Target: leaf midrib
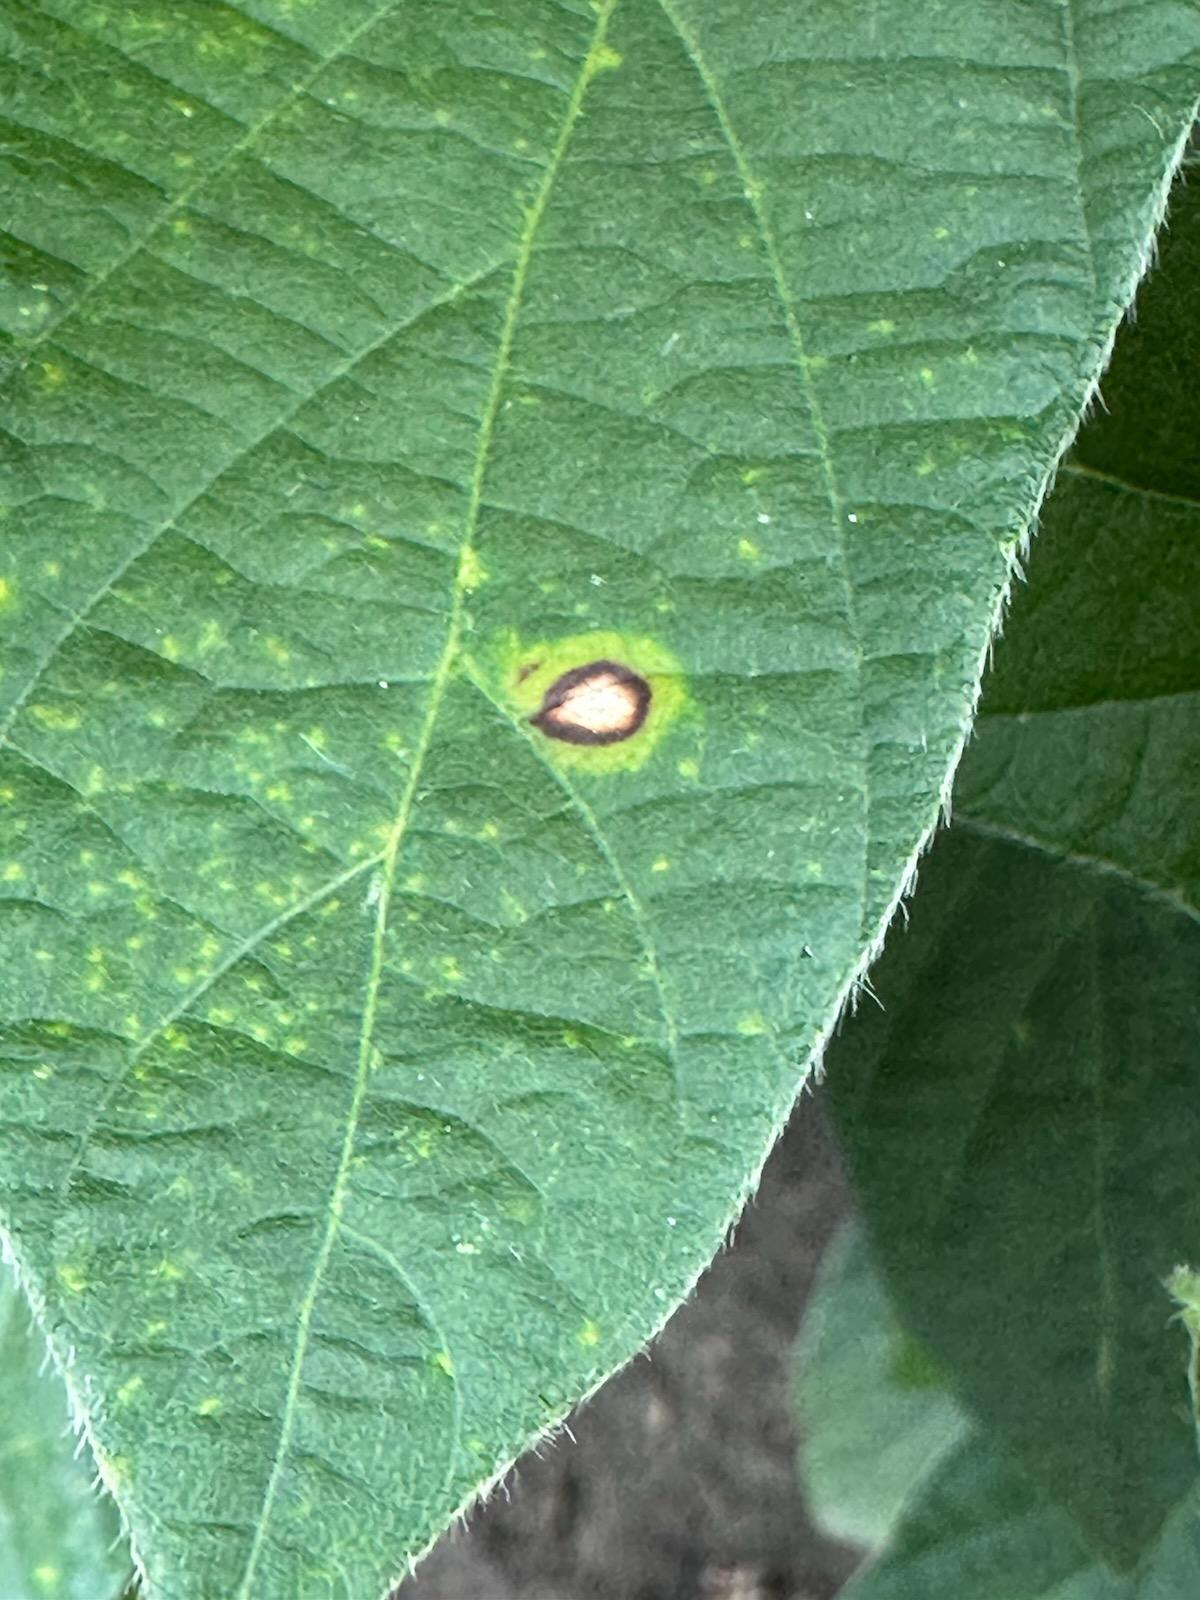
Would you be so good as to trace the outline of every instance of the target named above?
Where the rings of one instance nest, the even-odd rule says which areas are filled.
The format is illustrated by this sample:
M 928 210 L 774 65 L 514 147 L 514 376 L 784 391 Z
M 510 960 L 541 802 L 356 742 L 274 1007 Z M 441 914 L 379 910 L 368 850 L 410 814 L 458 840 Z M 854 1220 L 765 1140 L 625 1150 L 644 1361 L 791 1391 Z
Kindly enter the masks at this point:
M 697 39 L 674 0 L 656 0 L 699 79 L 734 164 L 757 231 L 782 316 L 803 401 L 807 410 L 817 450 L 828 508 L 833 549 L 837 554 L 845 600 L 845 619 L 849 635 L 857 686 L 863 682 L 865 652 L 856 614 L 854 585 L 847 543 L 844 501 L 834 463 L 832 440 L 813 379 L 807 347 L 796 298 L 787 274 L 778 240 L 764 201 L 765 186 L 756 174 L 735 127 L 719 83 Z M 870 816 L 870 773 L 866 750 L 866 729 L 861 691 L 854 698 L 859 711 L 859 766 L 864 807 Z M 869 903 L 869 870 L 868 829 L 863 834 L 858 918 L 861 926 Z M 876 932 L 863 928 L 863 934 Z
M 587 53 L 572 88 L 561 128 L 520 235 L 487 398 L 480 425 L 445 641 L 432 683 L 410 771 L 384 851 L 355 1078 L 340 1155 L 329 1200 L 326 1225 L 300 1309 L 278 1440 L 236 1600 L 248 1600 L 265 1544 L 299 1409 L 302 1373 L 314 1312 L 341 1224 L 357 1132 L 372 1067 L 374 1030 L 379 1008 L 390 906 L 398 863 L 417 796 L 417 790 L 443 700 L 460 651 L 466 599 L 487 469 L 536 237 L 592 78 L 599 69 L 609 21 L 620 0 L 602 0 Z
M 1064 463 L 1059 469 L 1059 475 L 1086 481 L 1094 481 L 1112 489 L 1146 501 L 1173 505 L 1194 512 L 1200 511 L 1200 499 L 1187 495 L 1132 482 L 1122 477 L 1073 458 Z
M 1062 865 L 1070 866 L 1090 874 L 1118 880 L 1139 895 L 1200 924 L 1200 906 L 1196 905 L 1182 891 L 1173 891 L 1144 877 L 1106 857 L 1071 850 L 1056 842 L 1042 838 L 1037 834 L 956 812 L 952 828 L 972 833 L 983 838 L 1034 851 Z

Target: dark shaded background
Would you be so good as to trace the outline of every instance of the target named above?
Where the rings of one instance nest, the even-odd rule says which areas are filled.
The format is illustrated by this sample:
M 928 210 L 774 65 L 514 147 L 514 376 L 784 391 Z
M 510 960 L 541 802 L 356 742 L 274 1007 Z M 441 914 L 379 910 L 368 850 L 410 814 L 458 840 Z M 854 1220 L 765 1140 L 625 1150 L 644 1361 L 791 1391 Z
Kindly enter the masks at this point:
M 808 1519 L 794 1469 L 795 1435 L 790 1400 L 792 1345 L 820 1257 L 849 1206 L 850 1197 L 817 1090 L 804 1096 L 766 1168 L 760 1191 L 738 1225 L 732 1245 L 711 1265 L 692 1300 L 678 1312 L 658 1340 L 570 1418 L 570 1430 L 522 1461 L 492 1498 L 447 1535 L 392 1600 L 830 1600 L 854 1567 L 855 1553 L 822 1537 Z

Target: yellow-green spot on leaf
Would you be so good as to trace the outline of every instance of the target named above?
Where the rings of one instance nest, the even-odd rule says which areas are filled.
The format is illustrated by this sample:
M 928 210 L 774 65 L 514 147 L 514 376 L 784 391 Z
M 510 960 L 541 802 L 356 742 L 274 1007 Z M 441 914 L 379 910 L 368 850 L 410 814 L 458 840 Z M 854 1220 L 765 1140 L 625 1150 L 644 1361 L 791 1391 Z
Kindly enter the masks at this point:
M 880 318 L 867 324 L 867 332 L 883 335 L 889 335 L 896 332 L 897 325 L 892 319 Z
M 45 703 L 36 703 L 29 707 L 30 715 L 47 731 L 58 733 L 76 731 L 81 725 L 81 719 L 78 714 L 62 707 Z
M 653 862 L 651 868 L 652 872 L 658 874 L 665 873 L 671 870 L 672 866 L 670 859 L 664 856 L 659 856 Z
M 59 363 L 49 360 L 40 363 L 40 385 L 44 391 L 51 392 L 59 390 L 67 383 L 68 374 L 65 368 Z
M 452 954 L 439 956 L 437 964 L 440 972 L 447 982 L 457 983 L 462 981 L 464 975 L 456 958 Z
M 584 1321 L 577 1334 L 578 1343 L 586 1348 L 592 1348 L 598 1345 L 601 1336 L 599 1326 L 594 1320 L 589 1318 Z
M 40 1588 L 50 1589 L 58 1585 L 61 1576 L 60 1569 L 51 1564 L 43 1563 L 33 1569 L 33 1578 Z
M 218 1396 L 208 1396 L 198 1402 L 195 1408 L 197 1414 L 202 1417 L 211 1417 L 217 1414 L 222 1408 L 222 1402 Z
M 501 903 L 506 914 L 513 922 L 522 923 L 528 920 L 528 911 L 524 904 L 508 889 L 501 889 Z
M 557 765 L 597 775 L 633 770 L 644 765 L 690 705 L 683 672 L 677 658 L 657 639 L 643 635 L 597 630 L 545 640 L 526 640 L 511 631 L 500 636 L 487 654 L 469 662 L 470 670 L 482 680 L 494 698 L 507 707 L 515 723 L 536 740 L 539 755 Z M 603 662 L 643 684 L 649 692 L 641 716 L 628 735 L 607 743 L 573 742 L 564 737 L 550 737 L 531 720 L 543 712 L 549 691 L 568 675 Z
M 922 383 L 928 387 L 933 387 L 936 381 L 936 377 L 933 369 L 929 367 L 924 367 L 920 369 L 919 375 Z
M 926 455 L 922 460 L 917 463 L 915 470 L 917 475 L 921 477 L 925 477 L 933 473 L 936 469 L 936 465 L 933 459 Z
M 4 577 L 0 577 L 0 611 L 10 610 L 16 601 L 16 586 L 14 581 Z
M 738 542 L 738 553 L 742 560 L 755 563 L 761 559 L 761 550 L 755 543 L 746 537 L 741 537 Z
M 48 560 L 43 563 L 42 571 L 44 576 L 51 579 L 58 579 L 62 574 L 62 565 L 60 561 L 56 560 Z
M 138 1393 L 144 1386 L 144 1381 L 141 1376 L 135 1375 L 117 1388 L 116 1397 L 119 1403 L 123 1405 L 127 1404 L 135 1398 Z
M 756 1037 L 765 1035 L 768 1031 L 767 1025 L 761 1014 L 756 1012 L 743 1015 L 737 1023 L 737 1032 L 744 1037 Z
M 585 68 L 585 75 L 589 78 L 600 72 L 618 70 L 624 62 L 622 54 L 607 43 L 600 43 L 593 47 L 588 56 Z
M 175 1261 L 168 1257 L 163 1257 L 151 1270 L 151 1275 L 164 1281 L 171 1282 L 177 1282 L 185 1278 L 185 1270 Z
M 71 1263 L 61 1263 L 56 1270 L 56 1277 L 59 1284 L 70 1293 L 78 1295 L 84 1293 L 88 1287 L 88 1278 L 82 1267 Z
M 7 883 L 13 883 L 21 881 L 26 877 L 25 868 L 21 863 L 13 861 L 6 864 L 0 877 Z
M 469 546 L 463 550 L 460 560 L 458 572 L 458 583 L 463 590 L 469 593 L 481 587 L 487 580 L 487 571 L 477 552 Z
M 291 660 L 291 652 L 283 642 L 274 636 L 266 636 L 263 641 L 263 649 L 278 665 L 288 665 Z
M 940 226 L 932 230 L 932 236 L 935 240 L 944 241 L 950 237 L 950 229 L 944 226 Z
M 434 1365 L 444 1374 L 448 1377 L 453 1378 L 455 1374 L 455 1368 L 453 1359 L 449 1352 L 444 1350 L 438 1350 L 433 1357 Z
M 694 758 L 685 758 L 677 763 L 677 771 L 682 778 L 691 781 L 698 780 L 700 773 L 700 765 Z

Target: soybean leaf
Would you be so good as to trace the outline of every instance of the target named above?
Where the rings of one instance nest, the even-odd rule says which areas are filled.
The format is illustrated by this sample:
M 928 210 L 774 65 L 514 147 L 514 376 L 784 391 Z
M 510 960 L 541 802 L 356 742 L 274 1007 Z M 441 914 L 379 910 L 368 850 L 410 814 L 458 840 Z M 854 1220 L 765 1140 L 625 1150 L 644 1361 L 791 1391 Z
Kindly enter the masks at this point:
M 798 1461 L 807 1496 L 818 1523 L 835 1537 L 872 1547 L 885 1542 L 900 1512 L 939 1461 L 958 1446 L 971 1424 L 926 1353 L 899 1323 L 872 1264 L 862 1227 L 856 1221 L 845 1226 L 826 1254 L 797 1345 L 795 1399 L 800 1436 Z
M 1071 1520 L 976 1432 L 964 1438 L 921 1485 L 915 1503 L 906 1507 L 889 1544 L 877 1561 L 849 1582 L 843 1600 L 1033 1600 L 1182 1600 L 1200 1590 L 1200 1503 L 1193 1491 L 1177 1504 L 1132 1571 L 1120 1575 L 1110 1571 L 1086 1548 Z
M 0 1507 L 0 1593 L 8 1600 L 117 1600 L 132 1569 L 112 1501 L 95 1491 L 95 1466 L 72 1432 L 66 1391 L 58 1375 L 48 1368 L 46 1348 L 7 1266 L 0 1264 Z
M 1188 1370 L 1189 1389 L 1198 1439 L 1200 1439 L 1200 1275 L 1194 1269 L 1180 1265 L 1172 1274 L 1169 1286 L 1179 1305 L 1179 1317 L 1185 1328 L 1191 1346 Z
M 1132 1573 L 1115 1576 L 1086 1549 L 1069 1517 L 993 1446 L 950 1395 L 927 1355 L 901 1327 L 870 1259 L 861 1227 L 855 1222 L 845 1228 L 826 1261 L 797 1349 L 797 1399 L 802 1471 L 820 1525 L 841 1537 L 858 1537 L 872 1547 L 866 1563 L 845 1590 L 845 1600 L 1112 1600 L 1182 1600 L 1200 1587 L 1200 1506 L 1194 1485 L 1187 1489 Z
M 881 1263 L 902 1316 L 943 1364 L 982 1422 L 1112 1562 L 1128 1566 L 1144 1553 L 1194 1475 L 1194 1444 L 1181 1394 L 1183 1356 L 1161 1285 L 1177 1264 L 1200 1257 L 1200 1199 L 1194 1179 L 1200 1116 L 1195 1073 L 1200 1041 L 1200 629 L 1200 510 L 1173 444 L 1191 447 L 1200 417 L 1186 362 L 1200 353 L 1200 193 L 1181 188 L 1161 264 L 1121 342 L 1103 420 L 1086 431 L 1048 506 L 1027 592 L 1019 593 L 955 795 L 955 823 L 923 871 L 910 934 L 891 947 L 873 978 L 884 1012 L 864 1011 L 830 1067 L 832 1099 Z
M 718 1243 L 911 868 L 965 733 L 994 616 L 1034 506 L 1141 271 L 1198 90 L 1200 22 L 1192 6 L 980 0 L 951 9 L 770 2 L 746 18 L 718 0 L 615 0 L 470 12 L 425 0 L 245 0 L 242 5 L 3 0 L 8 376 L 3 542 L 0 1215 L 127 1516 L 154 1595 L 344 1599 L 375 1593 L 499 1467 L 659 1326 Z

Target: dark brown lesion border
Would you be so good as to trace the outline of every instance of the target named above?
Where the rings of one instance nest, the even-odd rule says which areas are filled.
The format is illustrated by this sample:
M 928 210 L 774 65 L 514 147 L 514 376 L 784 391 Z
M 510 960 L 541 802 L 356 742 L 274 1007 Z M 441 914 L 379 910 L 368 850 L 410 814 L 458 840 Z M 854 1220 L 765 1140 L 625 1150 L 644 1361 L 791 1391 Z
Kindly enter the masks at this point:
M 586 746 L 605 746 L 623 742 L 634 736 L 644 724 L 651 705 L 652 693 L 647 680 L 624 665 L 609 659 L 598 659 L 562 673 L 546 690 L 541 706 L 529 721 L 547 736 L 571 744 Z M 604 678 L 627 697 L 628 717 L 612 727 L 596 729 L 570 717 L 570 703 L 580 689 L 599 684 Z

